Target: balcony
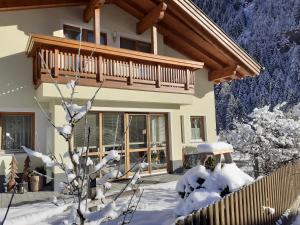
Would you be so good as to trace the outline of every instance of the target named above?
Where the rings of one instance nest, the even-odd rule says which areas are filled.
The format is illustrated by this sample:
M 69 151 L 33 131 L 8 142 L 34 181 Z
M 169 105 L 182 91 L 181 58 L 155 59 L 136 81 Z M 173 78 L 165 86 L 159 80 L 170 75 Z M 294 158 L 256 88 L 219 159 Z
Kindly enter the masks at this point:
M 28 56 L 33 58 L 33 82 L 36 88 L 42 83 L 51 83 L 56 82 L 62 84 L 66 83 L 77 76 L 79 85 L 88 86 L 99 86 L 103 82 L 103 87 L 111 88 L 165 92 L 169 92 L 190 94 L 194 94 L 195 76 L 195 71 L 203 67 L 203 63 L 199 62 L 157 55 L 128 50 L 116 48 L 84 42 L 80 43 L 78 41 L 61 38 L 35 34 L 30 36 L 27 46 L 26 52 Z

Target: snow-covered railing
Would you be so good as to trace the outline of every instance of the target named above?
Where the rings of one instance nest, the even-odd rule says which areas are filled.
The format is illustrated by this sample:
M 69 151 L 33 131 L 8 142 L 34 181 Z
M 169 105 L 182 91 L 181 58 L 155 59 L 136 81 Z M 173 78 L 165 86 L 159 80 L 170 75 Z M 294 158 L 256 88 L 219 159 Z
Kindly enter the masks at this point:
M 286 210 L 290 208 L 292 204 L 300 194 L 300 160 L 298 160 L 280 168 L 268 176 L 262 177 L 251 184 L 231 194 L 227 195 L 221 200 L 205 208 L 200 209 L 192 214 L 188 215 L 183 219 L 178 219 L 175 225 L 246 225 L 251 224 L 256 225 L 274 224 Z

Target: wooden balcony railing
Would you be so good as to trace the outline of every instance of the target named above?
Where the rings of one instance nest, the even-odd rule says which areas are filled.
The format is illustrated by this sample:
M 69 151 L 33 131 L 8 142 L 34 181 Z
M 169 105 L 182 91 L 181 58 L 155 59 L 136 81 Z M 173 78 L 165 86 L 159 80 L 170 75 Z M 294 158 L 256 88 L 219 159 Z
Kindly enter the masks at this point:
M 193 93 L 195 82 L 195 70 L 199 69 L 203 67 L 203 63 L 199 62 L 138 52 L 89 43 L 81 42 L 80 53 L 78 52 L 80 44 L 78 41 L 55 37 L 40 35 L 31 35 L 27 47 L 27 55 L 33 57 L 33 81 L 37 88 L 43 82 L 52 82 L 65 83 L 77 76 L 79 77 L 79 84 L 89 86 L 99 86 L 104 80 L 103 87 L 141 90 L 182 93 Z M 50 70 L 52 78 L 48 75 Z

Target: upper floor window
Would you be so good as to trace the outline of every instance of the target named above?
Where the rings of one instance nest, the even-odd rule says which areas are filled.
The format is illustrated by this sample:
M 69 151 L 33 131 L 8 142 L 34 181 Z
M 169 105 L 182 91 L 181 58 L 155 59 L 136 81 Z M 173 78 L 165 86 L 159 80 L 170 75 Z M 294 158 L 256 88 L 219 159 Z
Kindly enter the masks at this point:
M 80 40 L 80 29 L 81 28 L 68 25 L 64 25 L 63 27 L 64 37 L 70 39 L 76 40 Z M 82 29 L 82 38 L 81 36 L 82 41 L 94 43 L 95 42 L 94 35 L 94 31 L 92 30 L 86 29 Z M 101 33 L 100 36 L 100 43 L 103 45 L 107 45 L 107 36 L 105 33 Z
M 120 40 L 120 48 L 122 48 L 132 50 L 148 53 L 151 53 L 151 48 L 152 50 L 151 43 L 144 42 L 136 40 L 125 38 L 121 37 Z
M 202 116 L 193 116 L 190 118 L 191 126 L 191 140 L 194 140 L 205 141 L 205 136 L 204 121 L 204 117 Z
M 0 116 L 0 142 L 1 150 L 9 150 L 11 151 L 16 150 L 20 150 L 22 145 L 30 148 L 34 148 L 34 113 L 6 113 L 8 112 L 2 113 L 1 111 Z

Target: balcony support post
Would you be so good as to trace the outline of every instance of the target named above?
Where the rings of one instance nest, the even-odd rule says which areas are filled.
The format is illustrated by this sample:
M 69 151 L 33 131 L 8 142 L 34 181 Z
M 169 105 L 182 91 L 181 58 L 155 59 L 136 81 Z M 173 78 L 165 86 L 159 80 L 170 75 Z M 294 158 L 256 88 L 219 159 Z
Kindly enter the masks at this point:
M 188 90 L 190 89 L 189 85 L 190 81 L 190 70 L 188 69 L 186 69 L 186 78 L 185 89 Z
M 156 55 L 158 54 L 158 50 L 157 37 L 157 26 L 156 24 L 152 26 L 151 33 L 151 41 L 152 49 L 152 53 Z
M 95 8 L 94 11 L 94 40 L 96 44 L 100 44 L 100 31 L 101 33 L 100 28 L 100 8 Z

